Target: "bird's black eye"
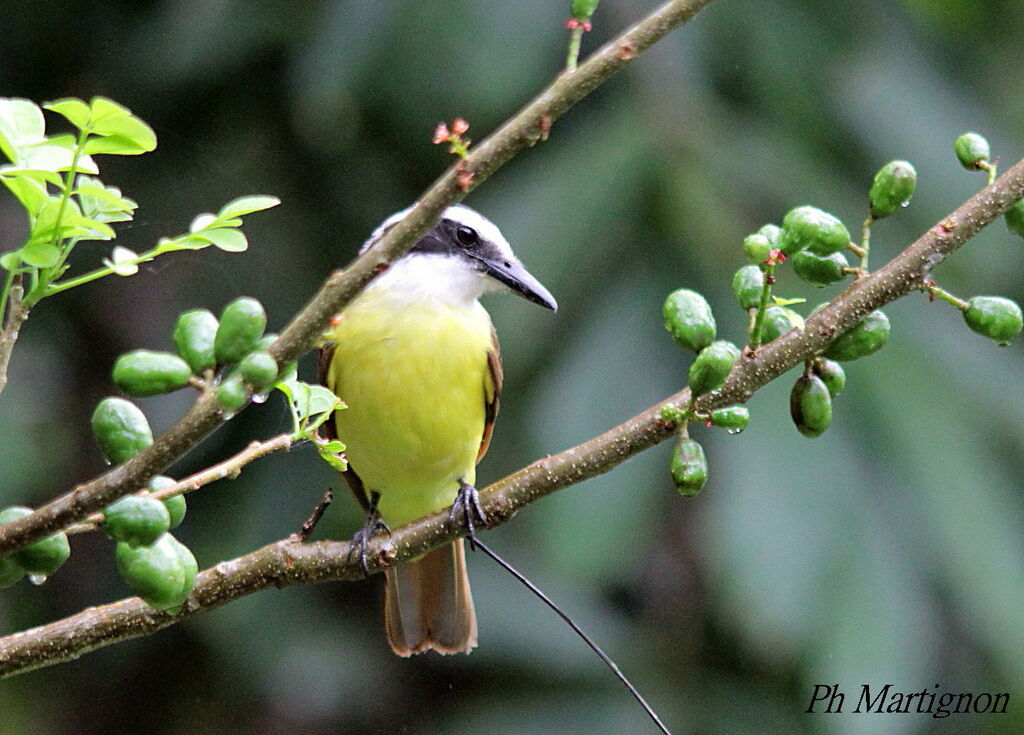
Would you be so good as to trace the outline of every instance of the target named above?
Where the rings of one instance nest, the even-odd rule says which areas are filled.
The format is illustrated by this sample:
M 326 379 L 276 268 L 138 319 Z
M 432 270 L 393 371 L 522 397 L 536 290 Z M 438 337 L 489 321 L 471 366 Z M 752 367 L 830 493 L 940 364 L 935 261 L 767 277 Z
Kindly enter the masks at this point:
M 456 237 L 459 243 L 465 247 L 471 247 L 477 245 L 479 241 L 478 233 L 472 228 L 465 226 L 459 226 L 456 230 Z

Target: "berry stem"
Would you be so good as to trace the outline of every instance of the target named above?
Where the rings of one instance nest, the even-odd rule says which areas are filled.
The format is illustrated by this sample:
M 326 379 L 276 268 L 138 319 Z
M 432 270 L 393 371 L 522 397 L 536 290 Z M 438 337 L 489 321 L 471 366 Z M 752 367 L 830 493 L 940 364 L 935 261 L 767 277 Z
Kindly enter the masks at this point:
M 869 215 L 862 224 L 861 239 L 861 243 L 859 247 L 850 243 L 850 249 L 861 258 L 859 267 L 862 274 L 866 275 L 869 271 L 868 264 L 870 249 L 870 242 L 871 228 L 874 222 L 874 217 Z
M 578 23 L 572 27 L 569 41 L 565 72 L 572 73 L 576 71 L 581 47 L 582 38 L 585 31 L 585 27 L 583 23 Z
M 936 297 L 951 304 L 962 311 L 966 311 L 971 307 L 968 303 L 942 288 L 937 285 L 933 282 L 924 282 L 920 288 L 928 293 L 933 297 Z
M 761 264 L 764 279 L 759 302 L 748 341 L 748 346 L 752 351 L 760 347 L 765 313 L 771 297 L 771 288 L 774 281 L 774 273 L 776 266 L 774 263 L 768 264 Z

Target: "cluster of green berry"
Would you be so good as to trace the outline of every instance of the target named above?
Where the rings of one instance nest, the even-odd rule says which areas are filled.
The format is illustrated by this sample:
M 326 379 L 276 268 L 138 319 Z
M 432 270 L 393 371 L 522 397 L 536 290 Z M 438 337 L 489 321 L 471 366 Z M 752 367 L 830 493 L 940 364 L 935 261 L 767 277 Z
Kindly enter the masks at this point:
M 216 398 L 225 411 L 231 413 L 242 407 L 252 394 L 258 394 L 294 371 L 294 364 L 281 369 L 267 349 L 278 335 L 264 335 L 267 319 L 263 306 L 253 297 L 239 297 L 224 307 L 219 320 L 205 308 L 186 311 L 179 316 L 172 335 L 178 354 L 141 349 L 123 355 L 116 361 L 113 371 L 113 380 L 125 394 L 135 397 L 151 396 L 170 392 L 192 384 L 198 387 L 213 386 Z
M 735 272 L 731 286 L 739 306 L 749 313 L 746 355 L 794 330 L 804 329 L 804 317 L 790 307 L 805 300 L 780 298 L 772 292 L 778 268 L 788 261 L 799 278 L 818 288 L 868 274 L 871 226 L 907 205 L 916 189 L 917 172 L 911 163 L 893 159 L 877 171 L 868 194 L 869 215 L 862 225 L 860 245 L 853 243 L 848 229 L 838 217 L 808 204 L 791 209 L 779 225 L 767 224 L 743 239 L 743 251 L 749 263 Z M 737 432 L 746 427 L 750 414 L 742 406 L 733 406 L 702 414 L 696 410 L 697 398 L 722 386 L 742 352 L 731 342 L 716 341 L 716 324 L 711 308 L 702 295 L 686 288 L 670 293 L 662 309 L 665 328 L 682 347 L 698 353 L 689 370 L 690 403 L 685 409 L 664 406 L 660 418 L 677 426 L 680 434 L 671 459 L 671 473 L 678 492 L 688 496 L 696 495 L 707 481 L 708 465 L 702 446 L 688 435 L 688 424 L 696 419 Z M 860 359 L 881 350 L 892 334 L 888 317 L 877 309 L 833 340 L 820 354 L 807 361 L 790 394 L 791 419 L 803 436 L 820 437 L 832 421 L 832 401 L 845 388 L 846 376 L 840 363 Z M 919 289 L 959 307 L 970 329 L 1004 345 L 1015 338 L 1024 325 L 1019 304 L 999 296 L 977 296 L 963 302 L 928 280 L 919 284 Z M 958 137 L 954 149 L 964 168 L 988 171 L 990 184 L 996 172 L 986 140 L 975 132 Z M 1005 214 L 1011 231 L 1024 237 L 1024 203 L 1019 202 Z M 852 252 L 860 261 L 851 267 L 844 251 Z M 812 314 L 828 305 L 824 303 L 813 309 Z
M 125 394 L 135 397 L 155 396 L 188 386 L 211 389 L 226 413 L 233 413 L 255 393 L 265 390 L 288 373 L 294 373 L 294 364 L 282 371 L 267 349 L 277 335 L 264 335 L 267 314 L 256 299 L 241 297 L 226 305 L 219 319 L 204 308 L 181 313 L 171 334 L 178 353 L 138 350 L 120 356 L 113 367 L 113 380 Z M 104 529 L 117 543 L 116 557 L 118 570 L 133 592 L 157 609 L 176 611 L 191 591 L 198 571 L 195 557 L 169 531 L 180 524 L 186 512 L 185 498 L 179 494 L 161 501 L 148 494 L 175 483 L 170 477 L 153 477 L 147 490 L 119 499 L 104 511 Z M 121 464 L 154 442 L 147 418 L 138 406 L 124 398 L 107 397 L 100 402 L 92 417 L 93 433 L 104 456 L 112 464 Z
M 0 588 L 10 587 L 26 576 L 35 584 L 41 584 L 70 558 L 70 547 L 67 536 L 64 532 L 57 532 L 17 551 L 11 555 L 0 559 Z M 31 514 L 33 509 L 22 506 L 11 506 L 0 511 L 0 526 Z

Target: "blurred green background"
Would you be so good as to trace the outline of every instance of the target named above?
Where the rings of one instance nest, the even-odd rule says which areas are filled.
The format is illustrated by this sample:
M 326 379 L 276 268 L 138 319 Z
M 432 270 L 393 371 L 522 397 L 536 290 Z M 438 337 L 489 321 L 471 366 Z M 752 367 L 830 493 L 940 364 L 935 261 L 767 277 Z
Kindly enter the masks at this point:
M 534 505 L 485 538 L 572 613 L 604 645 L 677 733 L 1011 733 L 1024 731 L 1024 393 L 1020 344 L 1003 350 L 967 329 L 955 311 L 915 295 L 888 308 L 895 336 L 883 353 L 850 366 L 832 429 L 812 443 L 788 421 L 789 374 L 753 397 L 753 424 L 741 437 L 700 429 L 713 477 L 697 499 L 678 498 L 667 476 L 668 444 Z M 799 204 L 814 203 L 859 226 L 872 174 L 891 157 L 909 158 L 921 175 L 913 204 L 875 229 L 873 263 L 879 265 L 982 185 L 984 177 L 961 170 L 952 153 L 952 140 L 967 128 L 984 132 L 1008 165 L 1024 154 L 1023 4 L 1009 0 L 718 1 L 558 122 L 549 141 L 521 155 L 467 201 L 493 219 L 562 306 L 557 315 L 500 295 L 487 300 L 504 347 L 507 396 L 481 484 L 602 432 L 680 388 L 688 362 L 660 326 L 661 299 L 674 287 L 697 287 L 713 301 L 723 336 L 740 341 L 744 320 L 728 288 L 744 235 Z M 0 94 L 41 100 L 104 94 L 130 107 L 157 130 L 160 148 L 145 157 L 101 160 L 103 178 L 140 202 L 139 215 L 118 240 L 136 251 L 185 230 L 192 216 L 246 193 L 276 194 L 284 205 L 250 219 L 251 250 L 240 256 L 211 251 L 165 256 L 131 279 L 111 278 L 45 302 L 24 328 L 0 405 L 0 504 L 37 504 L 104 469 L 87 427 L 95 402 L 112 391 L 109 369 L 116 354 L 138 347 L 168 349 L 174 317 L 187 307 L 219 308 L 240 293 L 261 298 L 278 329 L 384 217 L 408 204 L 450 161 L 429 139 L 437 121 L 463 115 L 478 140 L 546 83 L 563 63 L 569 1 L 115 1 L 92 4 L 37 0 L 0 7 Z M 380 580 L 265 592 L 142 640 L 103 649 L 75 662 L 0 682 L 0 733 L 617 733 L 654 731 L 637 706 L 567 628 L 485 557 L 470 558 L 482 645 L 470 657 L 397 659 L 386 647 L 380 617 Z M 263 460 L 239 477 L 190 496 L 190 513 L 179 534 L 206 567 L 294 532 L 334 477 L 308 448 Z M 9 633 L 124 596 L 109 541 L 94 534 L 74 538 L 72 560 L 43 588 L 22 584 L 0 593 L 0 632 Z M 855 698 L 862 682 L 904 690 L 1011 692 L 1009 715 L 805 715 L 816 683 L 837 683 Z M 998 222 L 935 273 L 942 284 L 963 297 L 986 292 L 1024 299 L 1022 245 Z M 285 409 L 277 397 L 227 425 L 170 472 L 182 477 L 286 426 Z M 586 50 L 655 6 L 647 0 L 604 0 Z M 191 398 L 186 393 L 142 401 L 157 432 L 171 426 Z M 328 512 L 320 535 L 346 539 L 361 520 L 346 496 Z M 16 246 L 26 226 L 12 197 L 1 196 L 0 250 Z M 779 290 L 816 301 L 834 294 L 805 287 L 785 270 Z M 76 250 L 76 266 L 87 269 L 107 253 L 100 243 Z

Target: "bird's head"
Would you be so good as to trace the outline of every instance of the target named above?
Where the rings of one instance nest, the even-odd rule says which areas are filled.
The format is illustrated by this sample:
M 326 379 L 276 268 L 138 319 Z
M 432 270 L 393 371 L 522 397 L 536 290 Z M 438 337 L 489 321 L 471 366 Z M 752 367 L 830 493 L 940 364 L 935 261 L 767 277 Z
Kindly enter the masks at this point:
M 445 210 L 437 225 L 375 281 L 375 285 L 402 290 L 413 297 L 440 298 L 458 303 L 476 300 L 486 291 L 507 290 L 551 310 L 557 310 L 557 303 L 548 290 L 526 270 L 496 226 L 479 213 L 463 205 L 454 205 Z M 382 223 L 367 242 L 364 249 L 375 242 L 389 229 L 407 215 L 411 208 L 394 214 Z

